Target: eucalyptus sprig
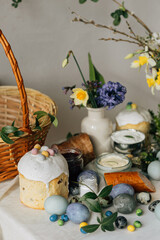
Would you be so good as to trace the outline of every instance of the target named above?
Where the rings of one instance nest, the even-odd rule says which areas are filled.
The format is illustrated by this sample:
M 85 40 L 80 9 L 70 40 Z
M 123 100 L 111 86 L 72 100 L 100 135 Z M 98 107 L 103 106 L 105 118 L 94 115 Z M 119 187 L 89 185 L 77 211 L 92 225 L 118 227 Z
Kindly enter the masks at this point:
M 14 120 L 11 126 L 6 126 L 2 128 L 0 132 L 0 136 L 4 142 L 9 143 L 7 144 L 12 144 L 15 142 L 9 137 L 15 136 L 13 137 L 18 137 L 24 134 L 24 132 L 20 130 L 16 127 L 14 126 L 15 122 Z M 48 113 L 44 111 L 38 111 L 33 114 L 37 116 L 35 122 L 35 129 L 41 130 L 40 124 L 39 123 L 39 119 L 43 117 L 44 116 L 49 116 L 50 119 L 54 126 L 57 127 L 58 125 L 58 120 L 55 116 Z
M 156 115 L 152 110 L 149 110 L 149 112 L 151 115 L 151 120 L 150 129 L 150 133 L 153 137 L 154 140 L 159 144 L 160 144 L 160 104 L 158 104 L 158 111 Z
M 53 123 L 53 124 L 56 128 L 58 125 L 58 120 L 55 116 L 48 113 L 44 111 L 38 111 L 36 112 L 32 115 L 36 115 L 36 118 L 35 129 L 37 129 L 41 130 L 41 128 L 39 124 L 39 119 L 45 116 L 49 116 L 51 123 Z
M 8 136 L 11 135 L 17 137 L 21 136 L 21 134 L 22 136 L 24 132 L 19 130 L 18 128 L 14 126 L 15 122 L 14 120 L 11 126 L 6 126 L 2 128 L 0 132 L 0 136 L 4 142 L 9 143 L 7 144 L 12 144 L 15 142 Z
M 86 2 L 88 0 L 79 0 L 79 3 L 82 4 Z M 93 2 L 98 2 L 100 0 L 90 0 Z
M 92 192 L 88 192 L 82 196 L 79 200 L 80 202 L 84 202 L 92 212 L 100 213 L 100 217 L 97 217 L 97 222 L 96 224 L 92 224 L 82 227 L 83 230 L 88 233 L 91 233 L 95 231 L 100 227 L 101 227 L 101 230 L 105 232 L 106 230 L 109 231 L 114 231 L 114 227 L 113 223 L 114 223 L 117 217 L 117 212 L 113 213 L 111 216 L 107 217 L 104 215 L 103 210 L 101 204 L 101 199 L 107 197 L 110 193 L 112 189 L 112 185 L 104 187 L 98 195 L 91 189 L 89 188 L 91 191 Z M 84 185 L 88 187 L 86 184 L 80 182 L 80 184 Z
M 15 8 L 17 8 L 19 3 L 23 1 L 21 0 L 12 0 L 12 6 Z

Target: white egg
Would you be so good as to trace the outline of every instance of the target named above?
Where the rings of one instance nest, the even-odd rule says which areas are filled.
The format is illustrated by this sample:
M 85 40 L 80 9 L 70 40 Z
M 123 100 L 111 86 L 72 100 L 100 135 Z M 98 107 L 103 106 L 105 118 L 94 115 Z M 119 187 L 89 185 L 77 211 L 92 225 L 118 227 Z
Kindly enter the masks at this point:
M 148 167 L 147 172 L 148 170 L 148 174 L 152 179 L 156 180 L 160 180 L 160 161 L 156 161 L 158 160 L 151 162 Z
M 52 196 L 51 196 L 47 198 L 46 199 L 44 205 L 45 210 L 50 214 L 52 215 L 53 214 L 61 215 L 65 213 L 68 205 L 68 201 L 63 197 L 59 195 L 54 195 Z
M 160 203 L 156 205 L 158 206 L 155 207 L 155 211 L 154 211 L 157 218 L 160 220 Z
M 157 157 L 159 161 L 160 159 L 160 151 L 159 151 L 156 156 L 156 159 Z

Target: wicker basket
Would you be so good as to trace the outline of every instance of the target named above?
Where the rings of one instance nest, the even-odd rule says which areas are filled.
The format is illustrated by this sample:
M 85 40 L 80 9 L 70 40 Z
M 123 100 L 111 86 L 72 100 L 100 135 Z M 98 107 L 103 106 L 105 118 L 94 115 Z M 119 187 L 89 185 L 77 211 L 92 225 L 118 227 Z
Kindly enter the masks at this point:
M 0 129 L 5 126 L 11 125 L 14 120 L 16 126 L 25 133 L 20 137 L 9 137 L 15 142 L 12 144 L 6 144 L 0 137 L 0 182 L 15 177 L 18 173 L 17 168 L 17 164 L 20 159 L 27 151 L 31 150 L 36 143 L 43 145 L 49 129 L 51 125 L 50 119 L 47 115 L 39 120 L 41 120 L 40 124 L 41 130 L 35 130 L 35 118 L 33 115 L 34 112 L 39 111 L 44 111 L 51 114 L 56 114 L 57 109 L 55 103 L 47 96 L 35 90 L 31 89 L 25 89 L 20 71 L 16 60 L 9 44 L 3 34 L 0 29 L 0 41 L 10 62 L 17 84 L 18 88 L 11 86 L 4 86 L 0 87 Z

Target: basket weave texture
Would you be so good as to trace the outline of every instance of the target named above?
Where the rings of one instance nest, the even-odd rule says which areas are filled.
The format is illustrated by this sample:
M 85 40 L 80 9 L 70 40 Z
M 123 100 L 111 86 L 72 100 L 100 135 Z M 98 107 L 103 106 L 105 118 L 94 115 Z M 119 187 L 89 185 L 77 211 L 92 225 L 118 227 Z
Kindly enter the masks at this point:
M 4 142 L 0 136 L 0 182 L 9 179 L 14 178 L 18 173 L 17 169 L 17 165 L 21 157 L 27 152 L 33 148 L 36 143 L 43 145 L 50 127 L 51 123 L 49 116 L 47 115 L 40 119 L 40 124 L 41 130 L 35 130 L 35 117 L 32 115 L 37 111 L 44 111 L 53 115 L 56 115 L 57 108 L 55 103 L 52 99 L 36 90 L 25 88 L 21 74 L 16 60 L 9 44 L 1 30 L 0 31 L 0 41 L 10 62 L 17 84 L 18 88 L 13 86 L 0 86 L 0 130 L 5 126 L 10 126 L 14 120 L 15 122 L 15 126 L 25 133 L 19 137 L 9 137 L 15 142 L 12 144 L 8 144 Z

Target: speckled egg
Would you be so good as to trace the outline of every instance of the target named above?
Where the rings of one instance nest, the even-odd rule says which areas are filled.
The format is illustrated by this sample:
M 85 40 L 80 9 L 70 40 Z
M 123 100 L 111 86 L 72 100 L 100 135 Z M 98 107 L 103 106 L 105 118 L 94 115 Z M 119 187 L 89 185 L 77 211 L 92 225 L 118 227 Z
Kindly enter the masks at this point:
M 118 196 L 120 194 L 128 194 L 133 196 L 135 192 L 132 186 L 128 184 L 122 183 L 120 184 L 116 184 L 118 185 L 113 186 L 112 190 L 110 194 L 110 197 L 111 195 L 113 199 L 114 198 Z
M 160 204 L 159 202 L 155 208 L 155 211 L 154 211 L 157 218 L 160 220 Z
M 141 204 L 145 204 L 145 205 L 149 203 L 150 202 L 152 198 L 150 193 L 146 192 L 141 192 L 136 195 L 137 202 Z
M 45 210 L 50 214 L 54 214 L 61 215 L 65 213 L 68 205 L 68 201 L 63 197 L 58 195 L 54 195 L 49 197 L 45 200 L 44 206 Z
M 130 195 L 126 194 L 121 194 L 117 196 L 113 201 L 113 205 L 116 210 L 117 211 L 124 214 L 128 214 L 133 212 L 136 207 L 136 201 L 134 197 Z
M 158 160 L 151 162 L 148 166 L 148 167 L 147 171 L 149 176 L 153 179 L 156 180 L 160 180 L 160 161 L 156 161 Z
M 149 205 L 148 209 L 152 212 L 154 212 L 156 207 L 160 202 L 160 200 L 156 200 L 154 201 Z
M 66 213 L 67 214 L 69 219 L 74 223 L 76 224 L 80 224 L 82 222 L 87 222 L 90 217 L 90 213 L 87 207 L 84 205 L 80 203 L 73 203 L 69 204 L 67 208 Z

